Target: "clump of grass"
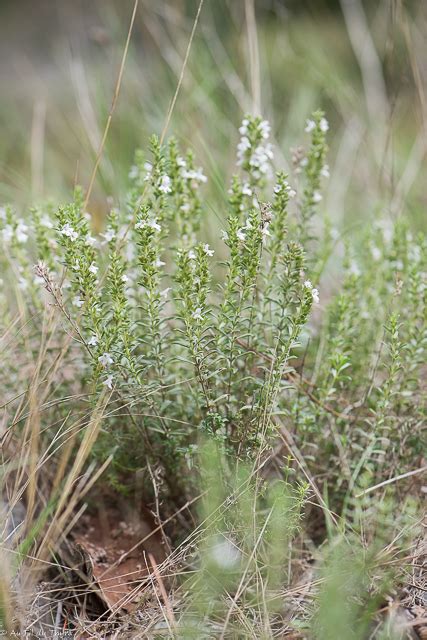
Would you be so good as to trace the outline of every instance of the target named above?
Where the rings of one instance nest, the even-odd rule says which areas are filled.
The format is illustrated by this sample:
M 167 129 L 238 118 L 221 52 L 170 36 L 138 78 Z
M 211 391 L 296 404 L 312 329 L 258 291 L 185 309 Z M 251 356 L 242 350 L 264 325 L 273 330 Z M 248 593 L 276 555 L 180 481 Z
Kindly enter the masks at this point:
M 355 544 L 355 564 L 366 550 L 376 572 L 384 560 L 378 556 L 377 531 L 387 519 L 380 507 L 406 497 L 409 483 L 423 466 L 422 426 L 426 416 L 421 374 L 426 353 L 427 244 L 423 236 L 414 237 L 402 222 L 390 226 L 381 220 L 368 231 L 361 250 L 347 244 L 341 279 L 332 290 L 321 281 L 326 258 L 331 250 L 331 234 L 327 221 L 324 234 L 315 234 L 323 189 L 329 173 L 326 163 L 328 121 L 319 110 L 306 122 L 307 149 L 300 152 L 292 176 L 274 168 L 268 121 L 246 115 L 240 128 L 236 174 L 232 177 L 222 239 L 204 236 L 207 211 L 203 190 L 207 177 L 190 152 L 182 152 L 173 138 L 163 145 L 153 136 L 147 157 L 139 150 L 129 174 L 129 188 L 122 207 L 112 207 L 103 234 L 94 234 L 81 190 L 77 188 L 72 202 L 55 210 L 50 206 L 33 208 L 26 223 L 8 206 L 1 210 L 2 267 L 8 282 L 0 299 L 5 344 L 11 333 L 15 356 L 6 350 L 2 384 L 9 395 L 3 407 L 10 446 L 16 440 L 31 453 L 18 459 L 15 489 L 16 501 L 26 496 L 30 518 L 16 535 L 25 553 L 44 561 L 63 538 L 62 532 L 74 508 L 102 471 L 116 490 L 128 497 L 135 489 L 136 477 L 145 502 L 156 504 L 157 517 L 168 519 L 197 498 L 202 485 L 205 497 L 194 536 L 183 527 L 170 531 L 185 553 L 172 555 L 161 570 L 169 572 L 177 560 L 194 574 L 186 581 L 175 580 L 180 605 L 166 606 L 168 632 L 196 638 L 211 632 L 227 638 L 246 633 L 266 638 L 288 629 L 318 627 L 317 637 L 332 637 L 330 629 L 353 625 L 355 637 L 362 638 L 374 615 L 367 611 L 363 621 L 348 597 L 349 614 L 328 617 L 323 603 L 332 601 L 344 578 L 335 571 L 346 544 Z M 305 606 L 300 616 L 283 599 L 294 587 L 293 562 L 304 563 L 306 536 L 342 541 L 327 570 L 332 578 L 320 592 L 318 606 Z M 373 585 L 370 569 L 364 564 L 351 586 L 359 600 Z M 37 460 L 42 445 L 53 459 L 53 472 L 43 480 Z M 52 500 L 38 510 L 38 526 L 31 526 L 41 486 L 52 492 Z M 389 554 L 395 531 L 379 538 Z M 414 508 L 409 502 L 401 525 L 408 528 Z M 321 515 L 313 532 L 311 503 Z M 25 391 L 26 365 L 33 371 L 29 389 Z M 375 587 L 379 599 L 386 591 L 385 580 Z M 90 459 L 85 482 L 75 485 Z M 302 535 L 305 512 L 308 528 Z

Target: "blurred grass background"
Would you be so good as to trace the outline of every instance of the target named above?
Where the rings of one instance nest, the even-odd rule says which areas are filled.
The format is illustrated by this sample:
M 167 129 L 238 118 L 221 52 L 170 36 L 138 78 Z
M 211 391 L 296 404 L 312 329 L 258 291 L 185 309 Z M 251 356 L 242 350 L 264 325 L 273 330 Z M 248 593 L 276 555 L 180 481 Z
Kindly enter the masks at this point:
M 244 113 L 258 108 L 253 85 L 259 83 L 261 113 L 272 122 L 277 164 L 286 167 L 291 157 L 290 149 L 302 142 L 305 119 L 318 107 L 324 108 L 331 123 L 330 148 L 331 182 L 323 208 L 336 226 L 354 230 L 380 213 L 394 217 L 404 213 L 415 227 L 424 227 L 427 104 L 425 99 L 427 3 L 395 0 L 333 0 L 205 0 L 182 86 L 168 132 L 194 149 L 201 163 L 218 177 L 232 174 L 239 124 Z M 133 7 L 133 0 L 40 0 L 36 2 L 3 0 L 0 5 L 0 201 L 12 201 L 25 208 L 35 201 L 68 198 L 75 181 L 87 186 L 108 115 Z M 140 0 L 121 90 L 91 203 L 92 213 L 103 213 L 109 194 L 120 202 L 135 148 L 145 145 L 151 132 L 160 133 L 175 90 L 198 4 L 197 0 Z M 217 217 L 224 217 L 224 195 L 212 180 L 207 203 Z

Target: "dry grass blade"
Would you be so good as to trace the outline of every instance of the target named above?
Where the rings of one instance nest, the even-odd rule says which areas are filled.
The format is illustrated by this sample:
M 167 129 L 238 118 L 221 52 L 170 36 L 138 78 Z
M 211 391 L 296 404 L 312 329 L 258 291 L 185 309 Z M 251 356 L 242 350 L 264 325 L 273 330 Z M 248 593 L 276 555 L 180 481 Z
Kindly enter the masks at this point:
M 427 472 L 427 465 L 419 469 L 412 470 L 381 482 L 355 495 L 356 499 L 357 498 L 361 497 L 378 489 L 389 485 L 404 479 Z
M 55 513 L 43 539 L 38 548 L 37 557 L 45 561 L 50 553 L 52 547 L 54 547 L 77 501 L 81 491 L 77 495 L 75 486 L 78 481 L 81 471 L 89 455 L 100 430 L 104 414 L 105 409 L 108 403 L 109 394 L 103 393 L 100 397 L 98 402 L 91 415 L 82 440 L 76 454 L 74 462 L 71 469 L 68 473 L 55 509 Z
M 259 52 L 256 21 L 255 8 L 255 0 L 245 0 L 245 11 L 247 31 L 248 41 L 250 72 L 252 95 L 252 113 L 258 115 L 262 113 L 261 108 L 261 93 Z
M 187 47 L 184 58 L 180 74 L 174 95 L 173 96 L 166 116 L 166 120 L 160 137 L 160 144 L 162 144 L 166 135 L 179 93 L 184 77 L 186 68 L 190 53 L 191 48 L 195 34 L 201 12 L 203 6 L 204 0 L 199 0 L 198 8 L 196 13 Z
M 92 172 L 85 198 L 84 209 L 86 211 L 90 198 L 98 169 L 104 149 L 105 144 L 109 131 L 119 95 L 127 56 L 132 32 L 139 2 L 139 0 L 135 0 L 132 14 L 125 45 L 121 62 L 118 76 L 107 121 L 96 158 L 95 164 Z

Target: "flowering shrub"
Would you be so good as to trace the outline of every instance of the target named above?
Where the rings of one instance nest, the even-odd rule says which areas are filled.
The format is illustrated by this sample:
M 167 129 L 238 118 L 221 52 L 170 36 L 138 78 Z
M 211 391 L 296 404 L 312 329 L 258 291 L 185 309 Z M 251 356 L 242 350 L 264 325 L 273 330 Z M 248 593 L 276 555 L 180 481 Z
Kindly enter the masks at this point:
M 316 112 L 306 123 L 307 145 L 293 153 L 291 175 L 275 168 L 270 123 L 258 117 L 245 116 L 239 131 L 236 174 L 231 179 L 220 237 L 205 237 L 208 179 L 190 152 L 183 154 L 173 138 L 163 147 L 155 136 L 151 139 L 149 159 L 137 150 L 123 206 L 110 208 L 103 233 L 96 234 L 79 188 L 72 202 L 55 210 L 52 205 L 32 208 L 26 222 L 8 205 L 0 209 L 1 264 L 3 279 L 0 301 L 4 353 L 1 385 L 9 395 L 3 406 L 6 437 L 14 427 L 34 454 L 41 437 L 60 474 L 70 467 L 70 487 L 78 481 L 86 454 L 107 471 L 111 485 L 126 495 L 137 485 L 145 502 L 156 505 L 156 518 L 171 518 L 198 496 L 203 496 L 204 539 L 189 545 L 190 580 L 185 580 L 181 626 L 192 637 L 200 637 L 221 618 L 225 632 L 234 613 L 247 608 L 255 630 L 251 637 L 261 637 L 263 615 L 273 625 L 283 608 L 283 585 L 291 583 L 291 547 L 313 496 L 326 514 L 324 530 L 333 524 L 351 540 L 351 555 L 341 544 L 324 561 L 329 568 L 324 591 L 312 620 L 319 637 L 333 637 L 328 608 L 344 582 L 336 566 L 379 567 L 373 555 L 379 540 L 396 539 L 396 526 L 405 527 L 413 505 L 406 501 L 404 480 L 423 465 L 422 427 L 425 421 L 423 370 L 426 358 L 427 244 L 424 235 L 414 237 L 403 220 L 394 225 L 381 218 L 366 231 L 360 246 L 342 241 L 326 217 L 320 222 L 319 209 L 330 167 L 326 164 L 328 122 L 322 112 Z M 337 614 L 342 627 L 359 625 L 361 639 L 371 619 L 350 606 L 346 615 Z M 332 283 L 325 267 L 338 246 L 343 252 L 341 275 Z M 350 584 L 366 607 L 365 573 L 361 570 Z M 246 580 L 263 587 L 263 613 L 250 588 L 242 588 Z M 399 518 L 395 517 L 385 498 L 388 493 L 402 503 Z M 31 529 L 30 548 L 44 522 Z M 384 487 L 381 501 L 370 499 L 376 489 Z M 31 455 L 29 477 L 38 477 Z M 76 460 L 66 465 L 71 450 L 76 450 Z M 32 372 L 27 396 L 28 361 Z M 51 483 L 58 492 L 58 474 Z M 377 583 L 377 596 L 386 589 Z
M 78 188 L 72 202 L 54 211 L 51 206 L 31 209 L 31 228 L 7 206 L 0 211 L 3 271 L 16 285 L 16 300 L 10 300 L 11 290 L 3 294 L 4 319 L 25 300 L 32 315 L 53 304 L 62 319 L 65 334 L 71 333 L 74 342 L 68 347 L 75 393 L 89 393 L 93 403 L 101 393 L 110 392 L 114 407 L 127 407 L 128 416 L 115 409 L 93 449 L 95 457 L 114 451 L 112 481 L 126 485 L 129 470 L 144 467 L 147 456 L 167 480 L 165 492 L 188 491 L 193 477 L 186 472 L 197 465 L 197 447 L 201 436 L 212 438 L 233 457 L 255 459 L 289 424 L 300 449 L 333 484 L 337 478 L 330 464 L 331 458 L 346 469 L 342 488 L 333 487 L 338 504 L 353 487 L 385 478 L 387 459 L 395 472 L 405 471 L 405 460 L 420 454 L 419 441 L 414 435 L 423 409 L 412 406 L 420 386 L 416 375 L 425 354 L 426 246 L 424 238 L 414 239 L 401 222 L 394 229 L 379 222 L 368 234 L 362 256 L 347 246 L 341 290 L 336 294 L 319 282 L 334 240 L 326 223 L 323 241 L 313 237 L 313 225 L 329 170 L 326 163 L 328 122 L 322 112 L 316 112 L 306 123 L 309 146 L 295 158 L 292 177 L 274 168 L 269 123 L 256 116 L 243 118 L 237 150 L 238 173 L 230 181 L 226 227 L 210 246 L 203 234 L 206 176 L 189 151 L 183 155 L 173 138 L 163 148 L 155 137 L 150 140 L 150 160 L 139 150 L 129 174 L 130 183 L 124 208 L 111 208 L 104 232 L 96 236 Z M 406 434 L 404 452 L 397 449 L 398 431 Z M 70 382 L 61 381 L 61 394 L 69 391 Z M 216 262 L 217 253 L 227 256 L 225 262 Z M 131 452 L 126 444 L 130 436 L 134 442 Z

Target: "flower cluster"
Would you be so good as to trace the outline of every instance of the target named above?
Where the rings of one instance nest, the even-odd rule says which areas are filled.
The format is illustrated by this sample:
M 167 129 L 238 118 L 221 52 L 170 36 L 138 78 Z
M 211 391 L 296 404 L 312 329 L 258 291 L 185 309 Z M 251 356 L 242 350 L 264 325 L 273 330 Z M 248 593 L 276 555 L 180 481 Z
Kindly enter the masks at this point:
M 310 280 L 306 280 L 304 283 L 304 288 L 310 292 L 312 299 L 315 304 L 319 304 L 320 301 L 318 289 L 313 287 L 313 286 Z
M 170 139 L 168 146 L 168 157 L 169 169 L 173 183 L 175 220 L 179 233 L 185 245 L 190 246 L 196 242 L 196 235 L 200 225 L 200 217 L 202 208 L 200 198 L 198 191 L 200 186 L 208 181 L 201 167 L 195 169 L 194 159 L 192 153 L 188 152 L 185 157 L 180 155 L 177 143 L 174 139 Z
M 0 231 L 2 239 L 5 244 L 20 245 L 27 242 L 29 235 L 29 230 L 27 224 L 21 219 L 16 219 L 11 207 L 8 206 L 4 208 L 0 206 Z
M 308 119 L 306 123 L 305 132 L 309 133 L 313 132 L 316 128 L 318 126 L 321 132 L 326 133 L 329 129 L 329 124 L 325 117 L 323 116 L 322 116 L 318 119 Z
M 65 222 L 59 229 L 59 233 L 63 236 L 68 238 L 72 241 L 70 242 L 74 242 L 78 239 L 79 235 L 77 231 L 69 224 L 71 223 Z
M 276 183 L 274 187 L 274 196 L 272 204 L 272 219 L 270 227 L 272 239 L 269 248 L 270 262 L 272 273 L 276 269 L 277 263 L 281 254 L 285 247 L 285 239 L 287 231 L 286 226 L 289 200 L 296 196 L 296 192 L 289 184 L 287 175 L 282 171 L 276 173 Z M 268 290 L 270 292 L 273 279 L 270 279 Z
M 173 196 L 173 183 L 168 171 L 166 158 L 162 147 L 157 137 L 153 135 L 150 140 L 150 147 L 152 158 L 151 167 L 147 181 L 150 189 L 147 195 L 146 199 L 153 212 L 153 215 L 158 218 L 161 224 L 166 220 L 169 214 L 167 206 L 168 197 Z
M 45 264 L 53 274 L 55 270 L 55 262 L 54 257 L 57 251 L 57 244 L 54 238 L 54 213 L 51 206 L 47 206 L 46 211 L 39 207 L 34 207 L 30 210 L 35 236 L 37 251 L 37 259 Z
M 150 162 L 137 152 L 125 208 L 111 208 L 102 233 L 94 237 L 80 190 L 72 203 L 59 209 L 55 223 L 51 208 L 42 206 L 23 219 L 8 207 L 0 210 L 0 239 L 6 243 L 0 260 L 5 286 L 11 273 L 14 286 L 0 290 L 0 302 L 6 322 L 29 307 L 25 332 L 14 331 L 14 339 L 30 350 L 46 345 L 46 367 L 39 373 L 42 381 L 60 351 L 65 360 L 67 375 L 59 376 L 60 395 L 71 397 L 84 408 L 107 390 L 115 395 L 98 438 L 111 455 L 118 485 L 129 469 L 139 471 L 148 461 L 153 470 L 167 468 L 169 485 L 158 490 L 186 497 L 188 456 L 202 432 L 235 457 L 255 459 L 283 418 L 296 425 L 292 434 L 305 459 L 310 461 L 315 443 L 320 478 L 322 454 L 331 468 L 324 478 L 332 478 L 341 461 L 348 465 L 349 479 L 357 476 L 361 450 L 376 474 L 381 468 L 377 451 L 391 451 L 392 430 L 403 429 L 406 442 L 425 416 L 422 405 L 413 421 L 402 426 L 409 405 L 420 388 L 426 355 L 427 253 L 425 239 L 412 238 L 400 221 L 392 229 L 382 223 L 364 236 L 357 253 L 345 249 L 340 289 L 316 314 L 316 323 L 309 324 L 310 315 L 320 300 L 318 283 L 334 242 L 332 232 L 326 221 L 316 243 L 309 241 L 307 225 L 321 198 L 322 179 L 329 174 L 325 161 L 327 121 L 319 112 L 306 123 L 311 140 L 309 151 L 295 153 L 298 181 L 290 183 L 284 171 L 269 177 L 271 155 L 269 123 L 258 118 L 244 119 L 238 153 L 241 172 L 231 180 L 223 247 L 214 253 L 214 239 L 204 235 L 200 225 L 207 207 L 202 195 L 206 177 L 191 153 L 182 153 L 173 139 L 164 145 L 152 139 Z M 43 323 L 43 342 L 38 322 L 46 302 L 40 284 L 56 304 L 47 306 L 49 319 L 62 313 L 61 322 Z M 370 381 L 369 399 L 360 412 L 351 410 L 366 392 L 366 380 Z M 305 367 L 303 375 L 295 375 L 296 361 Z M 192 473 L 197 472 L 197 456 L 191 456 Z M 417 452 L 416 445 L 408 445 L 408 457 Z M 315 339 L 309 336 L 327 318 Z M 34 273 L 27 265 L 38 262 L 34 285 Z M 55 405 L 56 418 L 61 418 L 62 405 Z M 390 314 L 397 308 L 403 320 Z M 70 382 L 69 371 L 80 372 Z
M 132 165 L 128 175 L 134 189 L 138 190 L 140 192 L 144 189 L 145 183 L 149 181 L 151 177 L 152 168 L 152 164 L 150 162 L 146 161 L 143 153 L 140 149 L 135 152 L 134 164 Z
M 329 125 L 322 111 L 318 111 L 313 114 L 312 118 L 307 121 L 306 132 L 310 133 L 311 137 L 311 144 L 307 154 L 300 162 L 300 167 L 303 167 L 305 179 L 305 185 L 301 207 L 301 212 L 300 235 L 303 242 L 309 238 L 309 234 L 308 225 L 315 212 L 317 204 L 322 201 L 321 184 L 321 177 L 329 177 L 329 168 L 325 161 L 327 151 L 326 138 L 326 134 L 329 128 Z
M 243 119 L 239 132 L 241 135 L 240 141 L 237 147 L 237 164 L 248 173 L 249 181 L 245 187 L 247 193 L 260 183 L 263 177 L 269 174 L 273 157 L 273 151 L 271 143 L 267 142 L 270 134 L 270 126 L 268 121 L 248 116 Z
M 187 341 L 187 346 L 192 358 L 197 376 L 200 382 L 205 406 L 209 408 L 211 403 L 211 396 L 209 378 L 209 372 L 207 367 L 205 349 L 205 334 L 207 330 L 209 319 L 209 315 L 207 306 L 210 280 L 211 278 L 207 259 L 214 254 L 207 243 L 200 243 L 190 250 L 179 250 L 177 256 L 177 272 L 175 278 L 178 285 L 178 294 L 180 302 L 180 312 L 185 329 L 184 330 Z
M 64 265 L 67 269 L 67 277 L 62 288 L 70 289 L 70 301 L 82 315 L 82 338 L 88 346 L 94 363 L 92 374 L 95 384 L 102 374 L 103 367 L 99 358 L 104 352 L 108 353 L 112 345 L 113 333 L 105 330 L 107 320 L 104 313 L 102 297 L 98 275 L 99 269 L 98 261 L 99 257 L 95 239 L 91 234 L 89 225 L 90 217 L 87 213 L 83 212 L 83 198 L 81 189 L 76 189 L 74 201 L 65 207 L 59 209 L 57 216 L 57 239 L 59 244 L 63 249 L 63 259 Z
M 128 295 L 127 288 L 128 276 L 126 272 L 130 270 L 130 266 L 122 251 L 123 239 L 123 234 L 120 228 L 120 214 L 116 209 L 112 209 L 109 215 L 108 228 L 117 240 L 116 244 L 111 242 L 109 246 L 109 267 L 106 274 L 106 289 L 109 299 L 109 311 L 108 316 L 110 320 L 109 326 L 103 339 L 104 348 L 114 349 L 118 365 L 132 372 L 132 377 L 137 379 L 137 375 L 133 351 L 135 342 L 132 330 L 131 314 L 130 310 L 131 302 Z M 95 345 L 99 343 L 94 335 Z M 105 380 L 104 384 L 109 385 Z
M 162 353 L 163 349 L 161 331 L 161 310 L 165 300 L 165 290 L 161 292 L 162 267 L 166 264 L 161 258 L 161 236 L 162 228 L 149 205 L 141 205 L 134 228 L 134 232 L 137 246 L 137 260 L 139 279 L 138 283 L 142 288 L 142 296 L 140 302 L 140 308 L 146 323 L 147 329 L 144 339 L 146 350 L 146 362 L 155 366 L 159 373 L 162 368 Z
M 159 178 L 158 182 L 157 187 L 159 191 L 160 192 L 164 194 L 168 194 L 172 192 L 171 179 L 167 174 L 162 174 Z

